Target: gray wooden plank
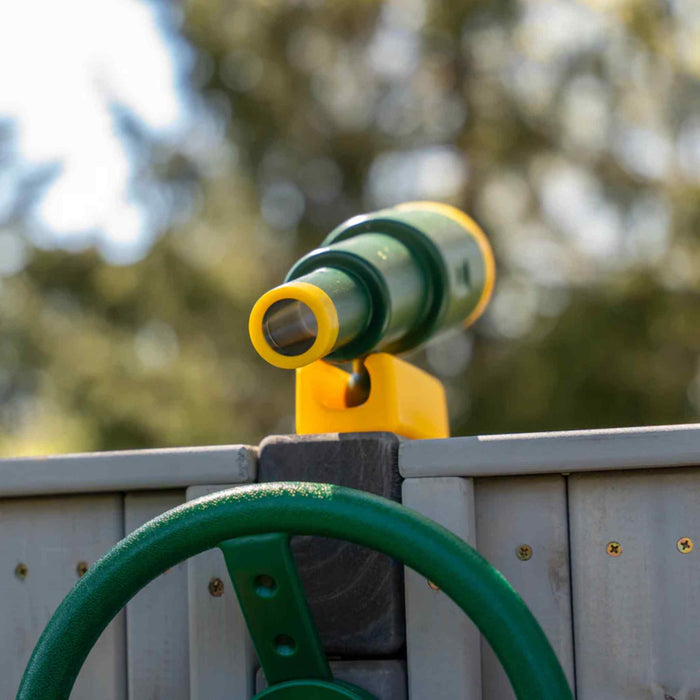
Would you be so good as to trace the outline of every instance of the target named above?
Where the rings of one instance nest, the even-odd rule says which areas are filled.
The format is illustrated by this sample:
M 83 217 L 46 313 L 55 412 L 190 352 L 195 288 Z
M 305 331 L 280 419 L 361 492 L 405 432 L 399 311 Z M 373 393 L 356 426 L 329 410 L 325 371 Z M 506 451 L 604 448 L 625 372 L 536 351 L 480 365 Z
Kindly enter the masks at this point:
M 399 467 L 403 477 L 487 476 L 629 469 L 655 467 L 687 466 L 700 464 L 700 424 L 535 433 L 529 434 L 491 435 L 432 440 L 403 441 L 399 450 Z
M 128 688 L 130 698 L 167 698 L 171 700 L 189 700 L 189 657 L 187 591 L 187 567 L 184 561 L 155 579 L 132 599 L 126 609 Z M 125 533 L 129 533 L 160 514 L 183 503 L 185 499 L 184 490 L 177 491 L 129 493 L 125 495 L 124 508 Z
M 506 577 L 528 606 L 540 624 L 552 645 L 572 687 L 574 683 L 570 577 L 569 570 L 566 486 L 564 476 L 548 476 L 475 479 L 477 549 L 482 555 Z M 506 700 L 515 696 L 500 663 L 488 644 L 482 640 L 482 680 L 484 700 Z
M 187 562 L 188 582 L 190 656 L 190 692 L 192 700 L 248 700 L 254 693 L 254 675 L 258 664 L 239 604 L 228 575 L 223 556 L 217 548 L 192 558 Z M 188 501 L 228 488 L 225 484 L 189 487 L 185 493 Z M 223 594 L 219 596 L 211 595 L 210 586 L 215 579 L 223 583 Z
M 427 580 L 410 569 L 405 568 L 407 663 L 409 697 L 415 700 L 479 700 L 481 696 L 480 640 L 478 630 L 457 605 L 443 593 L 430 587 Z M 470 544 L 475 545 L 474 497 L 472 480 L 459 478 L 424 478 L 404 480 L 402 491 L 402 503 L 446 527 Z
M 642 473 L 633 472 L 571 476 L 569 482 L 569 493 L 577 680 L 579 700 L 638 700 L 644 698 L 659 700 L 689 700 L 700 697 L 700 626 L 697 612 L 700 608 L 700 469 L 683 469 Z M 677 541 L 685 536 L 694 540 L 695 548 L 686 555 L 677 550 Z M 606 550 L 609 541 L 621 544 L 621 554 L 613 558 Z
M 184 488 L 191 485 L 214 483 L 230 484 L 255 481 L 256 472 L 256 450 L 250 447 L 235 445 L 110 452 L 7 459 L 0 459 L 0 497 L 74 493 L 130 491 L 136 490 Z
M 0 698 L 11 698 L 15 696 L 21 677 L 34 645 L 58 605 L 79 578 L 78 565 L 82 562 L 92 564 L 123 537 L 122 497 L 114 494 L 35 499 L 12 499 L 0 501 L 0 593 Z M 79 674 L 71 698 L 75 700 L 101 699 L 122 700 L 126 697 L 126 675 L 124 617 L 121 612 L 101 635 Z M 27 566 L 26 577 L 22 579 L 15 572 L 19 563 Z

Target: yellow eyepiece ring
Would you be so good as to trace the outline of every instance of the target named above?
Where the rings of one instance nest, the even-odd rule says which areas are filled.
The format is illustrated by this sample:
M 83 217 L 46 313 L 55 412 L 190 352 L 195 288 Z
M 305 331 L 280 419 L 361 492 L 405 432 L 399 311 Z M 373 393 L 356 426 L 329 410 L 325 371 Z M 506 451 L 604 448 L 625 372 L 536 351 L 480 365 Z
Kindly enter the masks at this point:
M 267 292 L 255 303 L 249 318 L 249 335 L 254 348 L 263 359 L 274 366 L 285 369 L 295 369 L 306 365 L 329 354 L 334 348 L 339 333 L 339 323 L 336 309 L 330 297 L 320 288 L 308 283 L 292 281 L 279 286 Z M 274 350 L 267 341 L 264 334 L 263 325 L 265 313 L 276 302 L 282 300 L 297 300 L 307 305 L 316 318 L 317 326 L 317 334 L 313 345 L 304 353 L 293 356 L 286 356 Z
M 418 201 L 400 204 L 394 208 L 399 209 L 414 209 L 430 211 L 441 214 L 451 219 L 463 227 L 475 238 L 484 258 L 485 274 L 484 287 L 476 306 L 463 323 L 464 327 L 472 325 L 481 315 L 490 301 L 494 288 L 496 275 L 494 254 L 490 242 L 482 230 L 473 219 L 456 207 L 443 203 L 428 201 Z

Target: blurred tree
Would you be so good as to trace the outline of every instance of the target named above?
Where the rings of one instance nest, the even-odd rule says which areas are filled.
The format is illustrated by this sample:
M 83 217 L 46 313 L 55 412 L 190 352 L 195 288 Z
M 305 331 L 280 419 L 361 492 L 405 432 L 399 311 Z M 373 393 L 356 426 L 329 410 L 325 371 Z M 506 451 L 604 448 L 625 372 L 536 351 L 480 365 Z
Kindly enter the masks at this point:
M 455 434 L 670 423 L 696 420 L 700 411 L 700 92 L 700 23 L 689 2 L 653 7 L 641 0 L 585 5 L 570 0 L 426 3 L 420 0 L 308 2 L 186 0 L 179 30 L 195 49 L 189 89 L 207 105 L 222 135 L 203 159 L 192 157 L 191 149 L 169 150 L 149 139 L 123 114 L 124 133 L 143 153 L 143 172 L 133 188 L 146 201 L 157 196 L 188 203 L 141 263 L 110 267 L 92 250 L 77 254 L 23 247 L 26 263 L 1 278 L 0 337 L 1 450 L 5 454 L 248 441 L 292 428 L 293 377 L 256 359 L 247 341 L 246 316 L 256 296 L 279 281 L 293 260 L 345 217 L 417 197 L 447 201 L 475 214 L 494 241 L 499 263 L 498 291 L 487 314 L 472 330 L 446 337 L 411 358 L 446 381 Z M 3 230 L 16 242 L 22 219 L 16 212 Z

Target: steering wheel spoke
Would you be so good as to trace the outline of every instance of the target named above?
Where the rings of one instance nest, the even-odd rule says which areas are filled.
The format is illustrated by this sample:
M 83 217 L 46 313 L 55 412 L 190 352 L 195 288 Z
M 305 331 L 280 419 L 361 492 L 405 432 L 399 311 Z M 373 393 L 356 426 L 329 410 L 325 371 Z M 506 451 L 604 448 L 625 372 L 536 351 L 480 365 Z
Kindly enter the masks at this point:
M 295 679 L 331 680 L 332 676 L 297 570 L 289 544 L 290 536 L 284 533 L 272 533 L 225 540 L 217 545 L 224 555 L 229 574 L 237 594 L 260 663 L 270 686 Z

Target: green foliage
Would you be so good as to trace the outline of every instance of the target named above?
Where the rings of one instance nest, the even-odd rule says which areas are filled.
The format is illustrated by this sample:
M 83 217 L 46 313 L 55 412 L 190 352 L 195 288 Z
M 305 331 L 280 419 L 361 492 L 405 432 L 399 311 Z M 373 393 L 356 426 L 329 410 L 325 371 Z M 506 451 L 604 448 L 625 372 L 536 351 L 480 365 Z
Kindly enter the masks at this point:
M 142 178 L 188 187 L 197 203 L 188 221 L 173 223 L 139 264 L 109 267 L 94 251 L 75 253 L 29 247 L 26 267 L 0 280 L 0 452 L 7 454 L 254 441 L 268 433 L 292 431 L 293 377 L 255 357 L 246 335 L 247 314 L 258 294 L 279 282 L 293 261 L 345 218 L 404 199 L 433 198 L 453 203 L 476 216 L 494 242 L 498 259 L 498 290 L 489 312 L 472 330 L 443 339 L 412 358 L 446 381 L 455 434 L 671 423 L 697 420 L 700 405 L 700 130 L 692 115 L 697 110 L 700 67 L 681 4 L 667 17 L 638 0 L 600 8 L 564 2 L 296 2 L 188 0 L 181 29 L 196 52 L 189 89 L 208 104 L 225 133 L 202 163 L 183 153 L 160 153 L 154 143 Z M 17 210 L 5 226 L 13 236 L 24 227 Z

